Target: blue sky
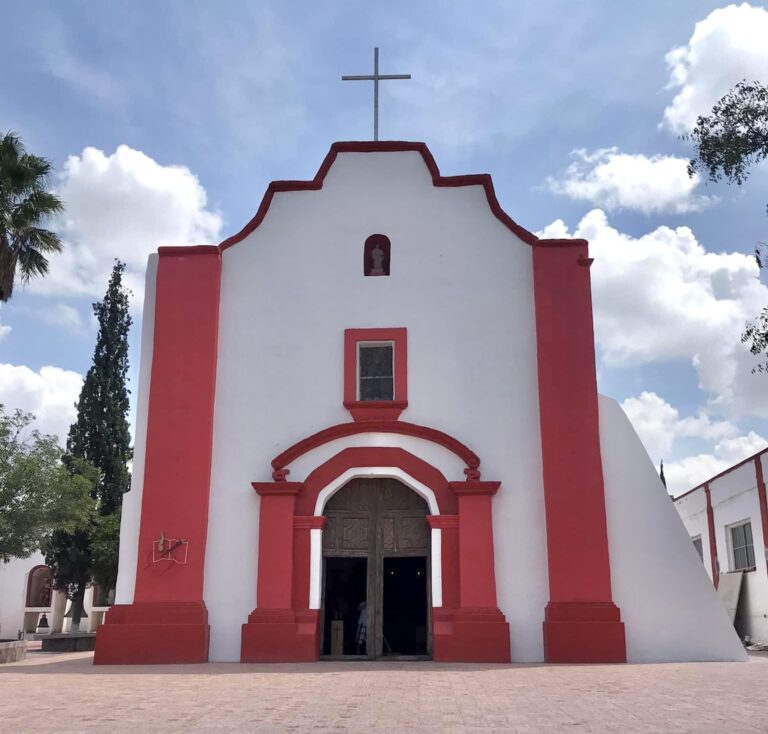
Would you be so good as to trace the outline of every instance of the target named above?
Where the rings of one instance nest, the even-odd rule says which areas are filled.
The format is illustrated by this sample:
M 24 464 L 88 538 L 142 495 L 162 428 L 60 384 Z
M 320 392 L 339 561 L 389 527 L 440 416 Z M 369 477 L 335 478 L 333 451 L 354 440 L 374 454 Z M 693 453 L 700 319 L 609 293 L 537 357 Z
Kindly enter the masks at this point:
M 444 174 L 491 172 L 502 207 L 528 230 L 587 236 L 592 245 L 600 390 L 622 402 L 656 462 L 663 457 L 675 492 L 762 448 L 768 433 L 768 377 L 749 374 L 754 362 L 737 343 L 744 320 L 768 303 L 768 291 L 749 256 L 758 240 L 767 238 L 768 171 L 759 167 L 743 189 L 692 181 L 684 173 L 690 149 L 681 138 L 696 117 L 742 77 L 768 80 L 768 11 L 758 5 L 705 2 L 479 2 L 475 3 L 135 2 L 118 5 L 51 1 L 6 4 L 4 44 L 0 48 L 0 130 L 17 130 L 31 151 L 52 158 L 58 171 L 55 184 L 68 206 L 64 218 L 54 224 L 68 244 L 68 254 L 52 264 L 51 278 L 22 290 L 0 313 L 0 402 L 37 412 L 42 428 L 64 434 L 96 337 L 89 304 L 103 293 L 112 257 L 124 258 L 137 299 L 131 361 L 138 365 L 141 277 L 146 255 L 158 245 L 214 242 L 239 230 L 253 214 L 270 179 L 312 177 L 332 141 L 371 138 L 371 90 L 368 84 L 341 82 L 340 75 L 371 73 L 373 45 L 380 46 L 382 73 L 411 73 L 414 79 L 381 84 L 381 139 L 426 140 Z

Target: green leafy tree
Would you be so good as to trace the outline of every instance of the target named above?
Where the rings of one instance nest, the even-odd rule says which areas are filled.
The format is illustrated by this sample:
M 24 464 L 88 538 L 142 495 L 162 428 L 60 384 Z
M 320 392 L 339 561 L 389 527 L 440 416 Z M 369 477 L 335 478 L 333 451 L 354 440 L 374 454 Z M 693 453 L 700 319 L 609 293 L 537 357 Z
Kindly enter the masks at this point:
M 92 365 L 86 376 L 77 405 L 77 417 L 70 429 L 64 461 L 73 474 L 83 473 L 83 466 L 92 467 L 98 472 L 93 485 L 93 498 L 98 512 L 90 524 L 74 533 L 55 532 L 46 547 L 46 563 L 52 567 L 54 588 L 65 590 L 72 600 L 72 631 L 77 631 L 82 613 L 84 593 L 88 585 L 94 580 L 106 589 L 112 588 L 116 580 L 119 544 L 119 521 L 123 493 L 129 489 L 130 479 L 128 465 L 132 455 L 127 417 L 129 402 L 126 380 L 128 365 L 128 334 L 132 321 L 129 311 L 129 293 L 122 283 L 124 264 L 116 261 L 104 299 L 92 306 L 100 325 Z
M 52 164 L 47 159 L 27 153 L 19 137 L 9 131 L 0 140 L 0 302 L 6 302 L 11 298 L 17 276 L 24 284 L 32 277 L 45 275 L 48 271 L 48 254 L 61 252 L 62 247 L 59 237 L 53 232 L 41 226 L 47 218 L 62 211 L 63 207 L 59 198 L 47 189 Z
M 40 548 L 46 537 L 58 527 L 72 532 L 89 522 L 93 511 L 93 502 L 91 497 L 92 483 L 87 476 L 71 474 L 61 462 L 61 450 L 55 437 L 42 434 L 33 427 L 34 416 L 18 410 L 8 415 L 0 404 L 0 562 L 7 562 L 14 557 L 24 558 Z
M 752 82 L 742 81 L 717 102 L 709 115 L 698 117 L 695 128 L 687 138 L 695 144 L 695 156 L 689 161 L 688 172 L 691 177 L 703 171 L 711 181 L 726 181 L 741 187 L 746 181 L 752 167 L 768 157 L 768 87 L 756 81 Z M 758 316 L 754 321 L 747 323 L 741 338 L 742 342 L 748 344 L 752 354 L 759 356 L 768 353 L 768 306 Z M 756 249 L 756 261 L 761 268 L 766 265 L 765 253 L 767 245 L 760 243 Z M 764 363 L 758 364 L 752 372 L 768 370 L 768 358 Z

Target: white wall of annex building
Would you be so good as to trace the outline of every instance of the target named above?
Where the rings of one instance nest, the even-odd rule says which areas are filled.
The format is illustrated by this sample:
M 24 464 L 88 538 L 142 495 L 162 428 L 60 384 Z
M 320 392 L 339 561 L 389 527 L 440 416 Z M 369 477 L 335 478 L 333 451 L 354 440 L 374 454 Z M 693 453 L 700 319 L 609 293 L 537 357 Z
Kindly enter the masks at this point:
M 745 521 L 751 522 L 755 562 L 755 569 L 744 573 L 741 597 L 735 623 L 736 628 L 741 635 L 748 635 L 754 642 L 768 642 L 768 577 L 764 549 L 765 545 L 757 489 L 757 481 L 754 461 L 749 461 L 708 482 L 711 492 L 718 564 L 721 576 L 734 570 L 730 533 L 730 528 Z M 705 566 L 711 579 L 712 573 L 709 558 L 705 492 L 701 488 L 675 501 L 676 506 L 691 538 L 702 532 Z M 760 458 L 763 464 L 764 477 L 768 475 L 768 456 L 764 453 Z
M 209 526 L 206 556 L 205 595 L 211 627 L 210 660 L 239 660 L 240 627 L 256 604 L 259 499 L 249 484 L 270 479 L 270 459 L 294 442 L 325 427 L 351 419 L 343 405 L 343 336 L 345 328 L 408 327 L 409 406 L 401 419 L 433 427 L 457 437 L 480 455 L 484 479 L 503 481 L 493 504 L 498 602 L 510 625 L 514 660 L 542 660 L 542 612 L 548 600 L 531 251 L 491 214 L 482 187 L 435 188 L 420 153 L 339 153 L 320 190 L 276 194 L 265 220 L 247 239 L 224 252 Z M 390 277 L 363 277 L 363 242 L 371 233 L 385 233 L 392 242 Z M 465 479 L 455 461 L 437 457 L 418 440 L 409 440 L 409 450 L 444 467 L 450 481 Z M 290 479 L 302 479 L 311 468 L 306 461 L 293 469 Z

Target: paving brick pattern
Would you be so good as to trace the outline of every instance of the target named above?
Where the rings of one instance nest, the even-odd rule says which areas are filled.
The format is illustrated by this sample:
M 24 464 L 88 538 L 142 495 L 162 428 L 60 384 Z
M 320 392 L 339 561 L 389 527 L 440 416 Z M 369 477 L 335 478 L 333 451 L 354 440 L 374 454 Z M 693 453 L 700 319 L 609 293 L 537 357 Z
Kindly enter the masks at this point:
M 0 667 L 0 734 L 75 734 L 96 732 L 146 734 L 257 732 L 368 733 L 428 732 L 463 733 L 515 732 L 537 734 L 544 732 L 684 732 L 709 733 L 768 732 L 768 657 L 755 657 L 748 663 L 599 666 L 489 665 L 415 663 L 322 663 L 311 665 L 254 665 L 222 664 L 152 667 L 93 667 L 91 653 L 51 654 L 32 652 L 25 661 Z

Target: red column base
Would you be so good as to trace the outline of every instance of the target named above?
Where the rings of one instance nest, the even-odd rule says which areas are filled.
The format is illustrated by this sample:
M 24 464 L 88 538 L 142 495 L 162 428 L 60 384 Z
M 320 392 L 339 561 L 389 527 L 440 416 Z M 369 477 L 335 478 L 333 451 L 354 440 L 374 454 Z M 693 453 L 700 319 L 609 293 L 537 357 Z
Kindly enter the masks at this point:
M 619 608 L 611 602 L 551 602 L 546 606 L 545 619 L 543 626 L 545 661 L 552 663 L 626 663 L 625 630 L 621 621 Z
M 511 663 L 509 626 L 500 610 L 494 608 L 472 609 L 449 609 L 442 608 L 433 610 L 433 660 L 442 662 Z
M 317 610 L 308 610 L 297 612 L 290 610 L 267 610 L 257 609 L 249 615 L 247 624 L 242 625 L 241 650 L 241 662 L 246 663 L 313 662 L 319 660 L 319 614 Z
M 206 606 L 201 602 L 148 602 L 114 606 L 107 612 L 104 623 L 97 629 L 94 664 L 148 664 L 203 663 L 208 661 L 209 629 Z

